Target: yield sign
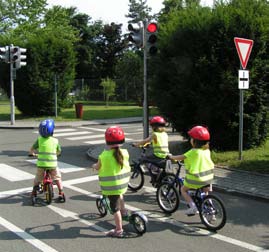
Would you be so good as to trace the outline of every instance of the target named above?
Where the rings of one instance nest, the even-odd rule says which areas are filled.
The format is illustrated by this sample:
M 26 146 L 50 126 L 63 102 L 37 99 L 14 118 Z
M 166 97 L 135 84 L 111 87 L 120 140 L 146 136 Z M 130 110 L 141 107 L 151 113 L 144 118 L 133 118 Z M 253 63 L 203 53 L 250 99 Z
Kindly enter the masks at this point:
M 235 36 L 234 41 L 237 51 L 238 55 L 240 59 L 241 64 L 243 69 L 247 69 L 246 68 L 248 61 L 252 48 L 253 44 L 253 40 L 246 39 L 242 38 L 238 38 L 236 37 Z

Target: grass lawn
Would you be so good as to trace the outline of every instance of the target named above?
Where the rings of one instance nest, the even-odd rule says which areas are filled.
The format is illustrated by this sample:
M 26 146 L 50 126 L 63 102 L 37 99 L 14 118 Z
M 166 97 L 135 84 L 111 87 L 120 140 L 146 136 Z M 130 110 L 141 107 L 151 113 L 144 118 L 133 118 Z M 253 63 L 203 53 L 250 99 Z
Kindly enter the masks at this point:
M 101 104 L 96 102 L 97 103 L 83 103 L 83 120 L 107 119 L 115 118 L 134 117 L 143 117 L 143 108 L 139 106 L 131 105 L 121 105 L 118 103 L 111 103 L 111 105 L 107 106 Z M 82 120 L 77 118 L 76 119 L 75 104 L 72 108 L 68 108 L 64 109 L 58 114 L 57 118 L 51 116 L 55 121 L 59 121 Z M 6 121 L 10 120 L 10 108 L 9 101 L 4 101 L 6 102 L 0 101 L 0 121 Z M 16 108 L 15 112 L 15 116 L 16 120 L 24 119 L 25 120 L 31 120 L 32 117 L 23 116 Z M 149 116 L 158 114 L 158 109 L 154 107 L 150 107 L 149 112 Z M 45 117 L 35 117 L 35 120 L 41 120 L 48 117 L 44 116 Z
M 244 150 L 242 154 L 244 160 L 240 161 L 239 158 L 239 151 L 219 152 L 212 151 L 212 158 L 215 164 L 219 165 L 232 167 L 232 168 L 269 174 L 269 139 L 262 147 L 249 150 Z M 83 120 L 108 119 L 113 118 L 136 117 L 143 117 L 143 108 L 132 104 L 112 103 L 108 106 L 103 105 L 102 103 L 94 102 L 89 103 L 83 102 Z M 73 108 L 63 109 L 62 110 L 57 118 L 51 117 L 58 121 L 81 120 L 76 118 L 75 105 Z M 0 121 L 6 121 L 10 120 L 10 108 L 9 101 L 0 101 Z M 16 120 L 24 119 L 25 120 L 31 120 L 32 118 L 23 116 L 17 109 L 15 116 Z M 149 111 L 150 116 L 158 114 L 158 109 L 152 106 Z M 41 120 L 48 117 L 41 117 L 39 118 L 35 118 L 35 120 Z

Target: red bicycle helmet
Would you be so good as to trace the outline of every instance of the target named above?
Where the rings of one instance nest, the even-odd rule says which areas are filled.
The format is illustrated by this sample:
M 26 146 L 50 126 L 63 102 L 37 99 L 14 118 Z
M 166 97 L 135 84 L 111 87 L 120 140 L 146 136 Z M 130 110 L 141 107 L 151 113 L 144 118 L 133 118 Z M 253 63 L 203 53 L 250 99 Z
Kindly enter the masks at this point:
M 193 138 L 194 139 L 199 140 L 206 141 L 210 140 L 210 134 L 207 128 L 202 126 L 196 126 L 194 127 L 188 131 L 189 136 Z
M 165 126 L 166 122 L 163 117 L 159 116 L 154 116 L 149 122 L 151 126 Z
M 116 145 L 121 144 L 125 142 L 125 137 L 124 132 L 121 127 L 117 126 L 112 126 L 108 128 L 107 127 L 105 134 L 105 138 L 107 145 Z

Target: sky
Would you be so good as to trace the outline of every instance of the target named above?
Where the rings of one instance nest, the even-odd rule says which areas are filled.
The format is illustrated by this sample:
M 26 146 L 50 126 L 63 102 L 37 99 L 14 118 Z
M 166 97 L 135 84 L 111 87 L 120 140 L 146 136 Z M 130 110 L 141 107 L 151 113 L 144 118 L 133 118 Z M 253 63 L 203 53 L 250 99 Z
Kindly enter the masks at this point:
M 127 25 L 128 19 L 124 16 L 128 14 L 129 6 L 128 8 L 129 0 L 47 0 L 48 6 L 50 7 L 53 5 L 60 5 L 65 7 L 69 7 L 73 6 L 77 8 L 79 12 L 87 14 L 95 21 L 101 19 L 105 23 L 109 23 L 113 22 L 118 23 L 123 23 L 123 29 L 127 29 Z M 163 7 L 162 0 L 147 0 L 147 5 L 152 8 L 152 14 L 158 13 Z M 202 0 L 201 2 L 208 5 L 212 3 L 213 0 Z

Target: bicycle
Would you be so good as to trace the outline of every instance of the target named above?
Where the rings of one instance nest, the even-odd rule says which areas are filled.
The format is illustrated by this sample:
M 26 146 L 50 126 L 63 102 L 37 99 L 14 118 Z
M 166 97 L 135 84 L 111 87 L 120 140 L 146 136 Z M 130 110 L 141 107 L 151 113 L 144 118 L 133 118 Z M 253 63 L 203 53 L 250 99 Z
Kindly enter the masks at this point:
M 134 212 L 132 213 L 122 217 L 123 220 L 129 222 L 129 224 L 132 224 L 135 230 L 139 235 L 143 235 L 146 232 L 147 228 L 148 219 L 147 218 L 144 214 L 138 212 Z M 106 216 L 109 211 L 111 215 L 112 214 L 113 214 L 112 210 L 111 210 L 108 197 L 104 196 L 100 196 L 100 197 L 96 199 L 96 205 L 101 217 L 102 217 Z
M 54 196 L 53 181 L 50 174 L 50 169 L 44 169 L 43 179 L 42 181 L 38 186 L 37 192 L 40 194 L 44 194 L 44 196 L 45 200 L 48 205 L 51 204 L 52 200 Z M 33 207 L 37 202 L 37 195 L 32 195 L 31 199 Z M 62 201 L 63 203 L 66 201 L 64 193 L 63 195 Z M 32 157 L 37 157 L 37 153 L 35 156 L 30 154 L 27 156 Z
M 226 211 L 224 205 L 222 201 L 218 196 L 210 194 L 206 195 L 202 188 L 197 189 L 189 190 L 189 193 L 195 204 L 198 210 L 200 218 L 202 222 L 209 230 L 216 231 L 224 227 L 226 223 Z M 180 171 L 183 164 L 179 161 L 177 161 L 178 167 L 175 179 L 168 181 L 162 183 L 158 188 L 156 194 L 159 207 L 166 213 L 172 213 L 176 211 L 179 207 L 181 191 L 180 190 L 184 180 L 180 175 Z
M 172 180 L 175 178 L 175 174 L 171 171 L 172 169 L 171 161 L 167 159 L 162 160 L 158 162 L 143 162 L 142 160 L 146 155 L 146 151 L 149 147 L 149 143 L 146 144 L 137 148 L 141 148 L 142 152 L 141 153 L 141 157 L 138 161 L 132 160 L 131 169 L 131 173 L 130 180 L 128 184 L 128 188 L 132 191 L 137 191 L 141 189 L 144 185 L 145 181 L 145 177 L 146 169 L 148 169 L 151 180 L 150 183 L 151 183 L 153 187 L 157 188 L 160 184 L 166 180 Z M 134 147 L 136 146 L 132 144 L 133 148 Z

